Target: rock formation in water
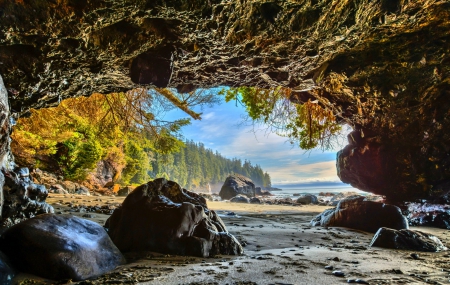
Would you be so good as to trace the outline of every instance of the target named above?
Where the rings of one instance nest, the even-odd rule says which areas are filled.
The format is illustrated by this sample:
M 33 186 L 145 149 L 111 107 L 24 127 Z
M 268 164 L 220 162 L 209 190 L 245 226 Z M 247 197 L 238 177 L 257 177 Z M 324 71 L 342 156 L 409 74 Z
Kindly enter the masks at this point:
M 21 1 L 5 0 L 0 2 L 0 73 L 4 78 L 13 112 L 25 114 L 30 107 L 50 107 L 69 97 L 128 90 L 142 84 L 152 84 L 158 87 L 175 87 L 181 92 L 189 92 L 199 87 L 232 86 L 286 87 L 292 89 L 291 101 L 301 104 L 311 98 L 332 109 L 340 122 L 349 124 L 355 130 L 349 137 L 349 145 L 337 155 L 338 174 L 342 180 L 360 189 L 402 200 L 428 196 L 448 189 L 445 183 L 450 180 L 450 118 L 449 114 L 450 60 L 450 2 L 435 0 L 388 0 L 334 1 L 330 0 L 270 1 L 177 0 L 57 1 Z M 7 118 L 1 123 L 9 125 Z
M 255 189 L 255 185 L 251 179 L 239 174 L 234 174 L 227 177 L 218 195 L 223 199 L 227 199 L 227 200 L 231 199 L 236 196 L 240 195 L 244 195 L 250 198 L 255 196 L 256 191 Z

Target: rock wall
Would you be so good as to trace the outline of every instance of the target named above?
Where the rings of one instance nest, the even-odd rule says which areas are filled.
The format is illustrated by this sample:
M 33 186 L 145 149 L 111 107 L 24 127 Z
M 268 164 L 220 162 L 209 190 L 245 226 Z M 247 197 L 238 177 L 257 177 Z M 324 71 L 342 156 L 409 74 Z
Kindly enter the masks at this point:
M 175 87 L 181 92 L 189 92 L 198 87 L 231 86 L 287 87 L 292 89 L 291 101 L 299 103 L 312 99 L 332 109 L 340 122 L 350 124 L 360 137 L 338 155 L 338 168 L 341 179 L 360 189 L 401 199 L 428 196 L 438 190 L 450 179 L 449 119 L 450 51 L 450 2 L 435 0 L 365 0 L 357 1 L 311 0 L 289 1 L 242 0 L 222 1 L 185 0 L 49 1 L 24 1 L 2 0 L 0 4 L 0 72 L 4 77 L 13 111 L 24 115 L 30 107 L 46 107 L 58 104 L 63 98 L 131 89 L 140 84 L 150 84 L 160 87 Z

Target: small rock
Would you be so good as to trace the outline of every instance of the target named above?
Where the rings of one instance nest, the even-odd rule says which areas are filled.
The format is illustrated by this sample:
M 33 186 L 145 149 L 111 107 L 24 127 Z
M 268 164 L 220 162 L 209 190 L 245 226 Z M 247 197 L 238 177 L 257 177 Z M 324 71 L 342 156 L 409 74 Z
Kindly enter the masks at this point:
M 247 203 L 251 202 L 248 200 L 250 199 L 243 195 L 238 195 L 230 199 L 230 202 L 235 203 Z
M 345 276 L 345 273 L 341 271 L 337 270 L 336 270 L 332 272 L 332 274 L 338 277 L 342 277 Z
M 332 270 L 335 268 L 331 265 L 329 265 L 324 267 L 326 268 L 324 269 L 328 270 Z
M 418 254 L 416 253 L 411 253 L 410 255 L 413 259 L 417 260 L 420 259 Z

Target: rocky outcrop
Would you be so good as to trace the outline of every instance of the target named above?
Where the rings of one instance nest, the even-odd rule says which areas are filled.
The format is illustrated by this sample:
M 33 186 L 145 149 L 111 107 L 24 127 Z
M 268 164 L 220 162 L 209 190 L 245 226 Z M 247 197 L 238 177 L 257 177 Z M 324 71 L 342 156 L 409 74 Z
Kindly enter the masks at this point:
M 419 251 L 432 252 L 443 251 L 447 249 L 437 237 L 420 231 L 408 230 L 409 229 L 396 230 L 388 228 L 381 228 L 376 232 L 369 246 L 388 248 Z
M 290 101 L 300 104 L 310 99 L 333 110 L 339 122 L 350 124 L 354 130 L 350 143 L 338 156 L 338 171 L 343 181 L 363 190 L 391 197 L 396 200 L 427 196 L 450 181 L 450 164 L 448 144 L 450 124 L 448 92 L 450 84 L 449 24 L 450 10 L 448 1 L 429 0 L 407 1 L 286 1 L 221 1 L 217 0 L 167 1 L 51 1 L 46 0 L 35 2 L 4 0 L 0 15 L 0 73 L 4 77 L 13 111 L 24 114 L 32 107 L 46 107 L 56 105 L 61 99 L 76 96 L 123 91 L 145 84 L 176 88 L 181 92 L 188 92 L 200 87 L 232 86 L 283 87 L 290 89 Z
M 54 213 L 53 207 L 45 202 L 48 195 L 48 191 L 44 185 L 36 184 L 31 181 L 28 168 L 20 168 L 13 171 L 6 171 L 4 174 L 4 178 L 3 193 L 4 197 L 2 213 L 2 218 L 0 222 L 0 227 L 5 228 L 16 224 L 40 214 L 50 213 Z
M 446 204 L 422 203 L 409 203 L 407 206 L 407 217 L 410 225 L 419 226 L 429 226 L 441 228 L 446 229 L 450 229 L 450 216 L 449 212 L 450 208 L 450 205 Z
M 9 258 L 14 266 L 21 271 L 54 280 L 69 279 L 76 281 L 98 276 L 112 270 L 126 260 L 112 242 L 105 230 L 96 223 L 70 215 L 63 215 L 45 214 L 23 222 L 8 229 L 0 238 L 0 248 Z
M 255 185 L 250 178 L 248 178 L 242 175 L 236 174 L 228 176 L 221 189 L 219 194 L 222 199 L 230 199 L 238 195 L 244 195 L 250 198 L 255 196 Z
M 89 174 L 86 180 L 89 185 L 93 188 L 99 189 L 104 187 L 107 188 L 114 186 L 115 179 L 119 176 L 123 166 L 119 166 L 115 163 L 109 160 L 100 160 L 97 164 L 95 169 L 91 172 Z
M 301 204 L 318 204 L 319 202 L 317 196 L 310 194 L 304 194 L 297 198 L 296 203 Z
M 380 227 L 386 227 L 399 230 L 402 229 L 408 229 L 408 221 L 402 214 L 400 209 L 396 206 L 370 201 L 366 201 L 362 195 L 358 197 L 351 197 L 340 201 L 336 208 L 326 210 L 311 221 L 311 226 L 323 226 L 328 227 L 332 226 L 337 227 L 346 227 L 375 233 Z
M 191 255 L 203 257 L 213 256 L 218 254 L 239 255 L 243 252 L 241 245 L 227 230 L 219 216 L 213 211 L 208 209 L 205 199 L 199 195 L 181 188 L 177 183 L 160 178 L 138 187 L 126 197 L 121 208 L 116 209 L 105 225 L 111 238 L 120 250 L 124 252 L 137 251 L 153 251 L 181 255 Z

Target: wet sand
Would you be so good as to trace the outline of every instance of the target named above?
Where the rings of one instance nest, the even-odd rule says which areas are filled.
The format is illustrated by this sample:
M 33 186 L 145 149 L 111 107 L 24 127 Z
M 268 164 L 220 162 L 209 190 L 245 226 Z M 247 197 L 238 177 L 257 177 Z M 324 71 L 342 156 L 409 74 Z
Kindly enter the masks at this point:
M 126 254 L 129 263 L 102 277 L 92 280 L 69 284 L 344 284 L 351 280 L 361 279 L 370 284 L 450 284 L 450 252 L 430 253 L 419 253 L 419 260 L 411 257 L 412 251 L 393 250 L 367 247 L 374 234 L 343 228 L 310 227 L 309 222 L 313 217 L 329 207 L 319 206 L 294 206 L 272 205 L 237 204 L 226 202 L 208 202 L 208 207 L 220 214 L 230 233 L 236 236 L 245 246 L 243 256 L 217 256 L 213 258 L 184 257 L 154 253 Z M 55 207 L 56 212 L 66 213 L 71 209 L 64 204 L 68 202 L 90 205 L 117 205 L 123 201 L 123 197 L 104 197 L 51 194 L 47 201 Z M 438 236 L 445 245 L 449 247 L 450 231 L 440 229 L 420 227 L 411 227 Z M 23 284 L 55 284 L 52 282 L 23 274 L 18 277 L 16 281 L 25 281 L 33 279 L 34 283 Z M 103 225 L 109 215 L 92 213 L 96 216 L 90 219 Z M 332 274 L 335 269 L 341 271 L 346 275 L 342 278 Z M 82 217 L 85 213 L 71 213 Z M 333 270 L 325 269 L 326 266 L 333 266 Z M 233 211 L 236 215 L 225 215 Z

